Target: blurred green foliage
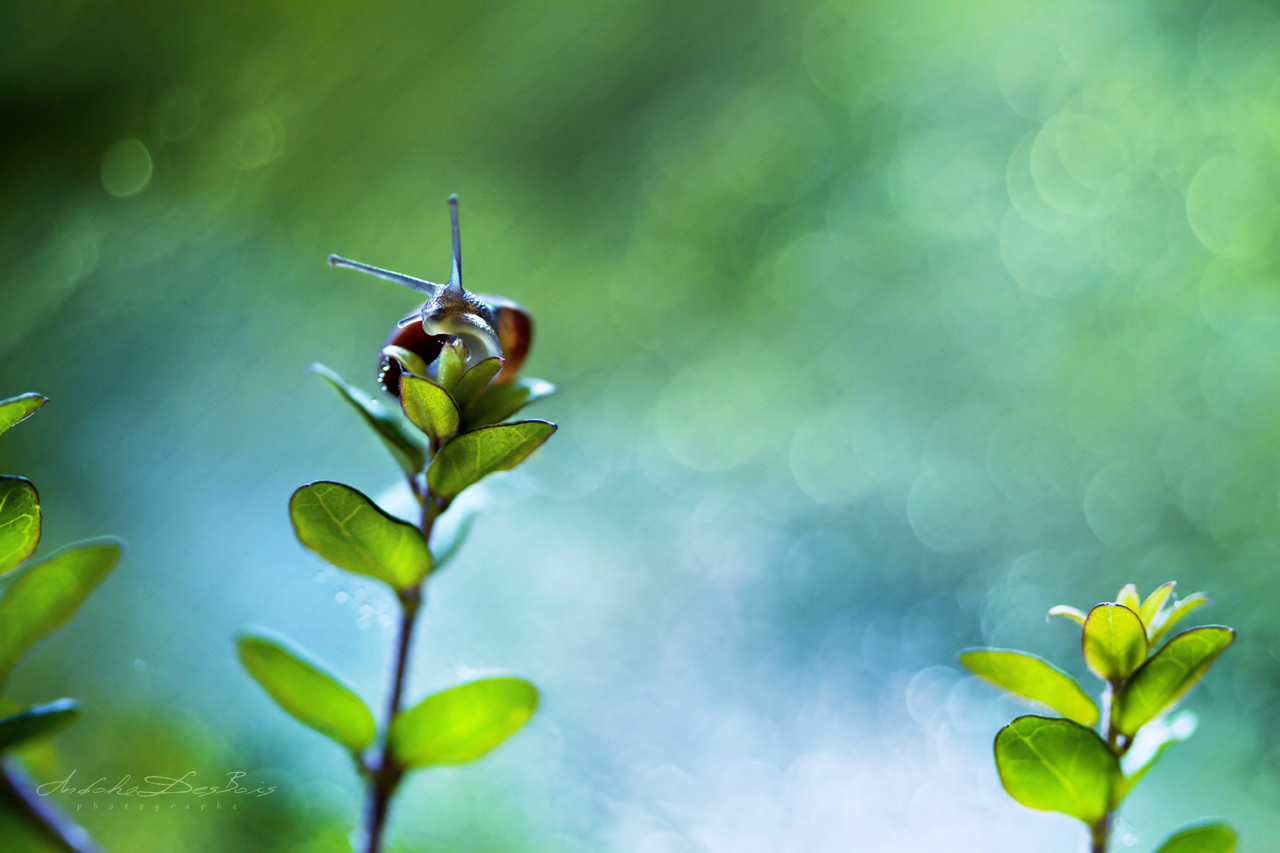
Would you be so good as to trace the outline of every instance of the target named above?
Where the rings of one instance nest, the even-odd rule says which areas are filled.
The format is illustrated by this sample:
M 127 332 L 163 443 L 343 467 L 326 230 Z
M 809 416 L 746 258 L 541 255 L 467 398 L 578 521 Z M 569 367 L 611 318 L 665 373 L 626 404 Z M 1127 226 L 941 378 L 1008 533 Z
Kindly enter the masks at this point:
M 424 693 L 499 664 L 531 677 L 545 699 L 526 736 L 455 778 L 409 785 L 404 836 L 452 850 L 844 849 L 850 837 L 895 850 L 981 838 L 985 849 L 1054 849 L 1059 830 L 1006 809 L 986 751 L 1003 715 L 953 667 L 953 649 L 978 642 L 1068 659 L 1069 626 L 1038 624 L 1050 604 L 1106 596 L 1124 578 L 1149 589 L 1166 577 L 1215 590 L 1215 617 L 1240 629 L 1239 647 L 1189 703 L 1223 721 L 1174 755 L 1130 798 L 1125 829 L 1148 850 L 1186 804 L 1172 780 L 1207 767 L 1194 814 L 1229 812 L 1246 840 L 1280 834 L 1277 595 L 1280 546 L 1280 273 L 1276 243 L 1280 17 L 1256 2 L 743 3 L 227 5 L 186 8 L 63 0 L 0 10 L 0 385 L 50 393 L 43 430 L 14 430 L 0 450 L 40 484 L 48 542 L 111 528 L 135 545 L 113 583 L 9 681 L 14 694 L 33 701 L 74 683 L 86 715 L 59 739 L 58 765 L 90 773 L 262 770 L 280 799 L 226 822 L 132 824 L 94 814 L 83 821 L 111 849 L 340 849 L 331 827 L 353 825 L 345 767 L 316 754 L 308 734 L 258 723 L 269 700 L 246 691 L 222 640 L 244 622 L 269 621 L 346 672 L 370 672 L 355 689 L 375 698 L 392 601 L 298 556 L 278 496 L 320 475 L 377 496 L 394 482 L 379 448 L 303 375 L 320 357 L 357 385 L 372 388 L 378 348 L 412 295 L 324 267 L 330 251 L 438 280 L 449 259 L 439 200 L 456 190 L 468 206 L 468 286 L 523 302 L 539 323 L 530 371 L 568 390 L 541 413 L 567 427 L 529 466 L 487 489 L 493 504 L 439 589 L 422 643 L 437 650 L 410 678 Z M 174 713 L 200 733 L 148 752 L 151 723 Z M 324 607 L 339 607 L 367 634 L 320 630 Z

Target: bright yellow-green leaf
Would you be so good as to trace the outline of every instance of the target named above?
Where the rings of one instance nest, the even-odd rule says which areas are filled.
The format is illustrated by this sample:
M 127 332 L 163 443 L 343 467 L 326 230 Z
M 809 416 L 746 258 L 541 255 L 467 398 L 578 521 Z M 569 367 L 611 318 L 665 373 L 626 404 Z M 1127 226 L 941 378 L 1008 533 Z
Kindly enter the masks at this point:
M 33 554 L 41 537 L 42 521 L 38 494 L 34 486 L 25 478 L 9 476 L 0 476 L 0 575 L 8 572 Z
M 68 546 L 40 560 L 28 563 L 18 569 L 0 599 L 0 684 L 4 680 L 22 653 L 35 642 L 53 631 L 68 620 L 88 595 L 115 565 L 122 551 L 121 543 L 112 539 L 96 539 Z
M 1176 586 L 1176 582 L 1170 581 L 1157 588 L 1143 603 L 1139 611 L 1139 616 L 1148 629 L 1149 636 L 1153 620 L 1160 611 L 1164 604 L 1171 594 Z
M 466 371 L 466 358 L 464 345 L 461 340 L 455 339 L 445 343 L 442 347 L 437 366 L 437 378 L 440 385 L 452 395 Z
M 1132 583 L 1124 586 L 1120 591 L 1116 600 L 1117 603 L 1122 605 L 1137 613 L 1141 606 L 1141 601 L 1136 586 Z
M 1085 726 L 1095 726 L 1099 719 L 1099 711 L 1096 705 L 1072 678 L 1043 659 L 1027 653 L 997 649 L 976 649 L 963 652 L 959 660 L 978 676 L 1020 698 L 1053 710 Z
M 401 379 L 401 404 L 408 419 L 428 436 L 436 448 L 458 432 L 460 420 L 459 410 L 448 391 L 428 379 L 404 374 Z
M 1064 605 L 1061 605 L 1051 608 L 1046 617 L 1046 621 L 1059 616 L 1065 617 L 1077 622 L 1079 625 L 1084 625 L 1086 618 L 1086 614 L 1076 608 Z
M 237 645 L 240 659 L 245 668 L 279 706 L 301 722 L 351 750 L 361 751 L 372 742 L 376 733 L 376 724 L 372 714 L 361 698 L 320 663 L 283 637 L 268 632 L 247 632 L 239 636 Z
M 397 589 L 405 589 L 418 583 L 431 569 L 430 555 L 417 528 L 386 513 L 364 494 L 348 486 L 328 481 L 319 481 L 298 489 L 289 501 L 290 514 L 296 534 L 304 545 L 337 567 L 380 580 Z
M 1132 735 L 1148 722 L 1167 710 L 1190 690 L 1201 679 L 1212 664 L 1234 639 L 1234 630 L 1221 626 L 1209 626 L 1190 630 L 1176 636 L 1136 671 L 1116 696 L 1112 714 L 1113 725 L 1123 734 Z
M 465 764 L 484 756 L 522 727 L 535 711 L 539 692 L 530 682 L 514 678 L 493 678 L 467 683 L 430 696 L 415 707 L 397 716 L 390 729 L 390 742 L 395 760 L 404 767 Z
M 425 466 L 426 459 L 425 450 L 404 426 L 377 401 L 358 389 L 345 383 L 337 374 L 320 364 L 312 364 L 311 369 L 327 380 L 375 432 L 407 475 L 412 477 L 421 472 Z
M 391 345 L 383 348 L 382 354 L 387 357 L 395 359 L 400 364 L 402 371 L 425 378 L 428 374 L 428 366 L 424 360 L 414 352 L 398 346 Z
M 1170 837 L 1155 853 L 1235 853 L 1237 841 L 1236 833 L 1224 824 L 1209 824 L 1183 830 Z
M 78 716 L 78 705 L 73 699 L 61 699 L 47 703 L 35 705 L 0 721 L 0 750 L 10 748 L 28 740 L 53 733 L 73 723 Z
M 1117 759 L 1096 732 L 1069 720 L 1024 715 L 1001 730 L 995 739 L 995 755 L 998 773 L 1005 790 L 1018 802 L 1030 808 L 1067 814 L 1089 824 L 1097 823 L 1110 809 L 1112 793 L 1121 778 Z
M 1118 681 L 1124 679 L 1142 664 L 1147 655 L 1147 642 L 1145 629 L 1137 614 L 1133 610 L 1118 604 L 1099 604 L 1091 610 L 1084 624 L 1083 637 L 1083 649 L 1085 660 L 1091 671 L 1100 678 L 1110 681 Z
M 0 400 L 0 435 L 15 425 L 30 416 L 46 402 L 47 398 L 40 394 L 32 392 L 28 392 L 11 398 Z
M 1150 646 L 1156 646 L 1180 620 L 1199 607 L 1211 603 L 1211 599 L 1204 593 L 1195 593 L 1179 601 L 1173 606 L 1164 610 L 1158 614 L 1150 628 Z
M 442 448 L 428 469 L 427 478 L 433 493 L 446 498 L 452 498 L 489 474 L 514 468 L 545 442 L 556 429 L 555 425 L 537 420 L 501 424 L 485 427 L 457 436 Z
M 492 384 L 471 402 L 464 415 L 464 429 L 469 430 L 506 420 L 530 404 L 555 392 L 555 386 L 540 379 L 528 378 L 518 378 Z
M 480 361 L 467 371 L 454 391 L 454 396 L 459 406 L 465 409 L 474 397 L 487 388 L 493 379 L 501 370 L 505 363 L 503 359 L 496 357 L 492 357 Z

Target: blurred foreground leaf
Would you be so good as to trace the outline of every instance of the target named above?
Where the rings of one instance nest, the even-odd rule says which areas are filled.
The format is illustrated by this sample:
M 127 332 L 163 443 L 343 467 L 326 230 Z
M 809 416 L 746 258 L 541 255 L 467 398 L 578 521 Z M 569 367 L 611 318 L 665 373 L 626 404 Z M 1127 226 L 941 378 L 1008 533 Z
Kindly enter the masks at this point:
M 458 436 L 443 447 L 427 471 L 428 482 L 434 492 L 442 497 L 451 498 L 490 474 L 511 469 L 520 464 L 555 432 L 556 426 L 547 422 L 534 420 L 489 426 Z
M 70 545 L 38 561 L 27 564 L 19 569 L 0 600 L 0 684 L 4 680 L 22 653 L 33 643 L 65 623 L 119 559 L 123 547 L 118 540 L 103 538 Z
M 70 699 L 60 699 L 48 703 L 36 705 L 4 719 L 0 720 L 0 750 L 12 747 L 24 741 L 57 731 L 73 723 L 79 714 L 77 701 Z
M 1109 681 L 1123 680 L 1142 664 L 1147 654 L 1146 631 L 1138 615 L 1127 607 L 1117 604 L 1099 604 L 1091 610 L 1084 624 L 1083 641 L 1084 656 L 1089 669 L 1100 678 Z
M 1018 697 L 1047 707 L 1084 726 L 1094 726 L 1099 721 L 1098 707 L 1072 678 L 1046 661 L 1034 655 L 1015 651 L 995 649 L 976 649 L 963 652 L 960 656 L 961 662 L 978 676 Z
M 290 514 L 296 534 L 304 545 L 329 562 L 342 569 L 378 579 L 397 589 L 405 589 L 419 582 L 431 569 L 431 557 L 417 528 L 386 513 L 364 494 L 346 485 L 328 481 L 319 481 L 297 489 L 289 502 Z
M 1233 830 L 1221 824 L 1199 826 L 1184 830 L 1171 836 L 1155 853 L 1234 853 L 1237 839 Z
M 1121 761 L 1121 770 L 1127 773 L 1116 793 L 1115 802 L 1119 804 L 1142 779 L 1172 745 L 1191 736 L 1197 727 L 1198 719 L 1191 711 L 1183 711 L 1166 721 L 1158 719 L 1143 727 Z
M 425 450 L 403 427 L 397 418 L 387 411 L 381 404 L 358 389 L 349 385 L 334 372 L 319 363 L 311 365 L 311 369 L 324 378 L 352 405 L 365 421 L 377 434 L 405 473 L 411 477 L 421 472 L 425 464 Z
M 995 758 L 1002 785 L 1016 801 L 1030 808 L 1067 814 L 1089 824 L 1097 823 L 1110 809 L 1112 792 L 1121 778 L 1117 760 L 1096 732 L 1069 720 L 1024 715 L 1001 730 L 995 739 Z
M 491 678 L 468 683 L 432 695 L 413 708 L 397 716 L 390 729 L 390 743 L 397 762 L 406 767 L 465 764 L 483 757 L 523 726 L 536 710 L 539 692 L 530 682 L 515 678 Z
M 6 573 L 31 556 L 40 541 L 42 523 L 38 493 L 34 486 L 25 478 L 0 475 L 0 574 Z
M 0 435 L 15 425 L 28 417 L 47 402 L 47 398 L 40 394 L 32 392 L 28 392 L 0 401 Z
M 1212 664 L 1234 639 L 1234 630 L 1219 626 L 1209 626 L 1186 631 L 1174 638 L 1139 669 L 1117 694 L 1112 717 L 1113 724 L 1124 734 L 1131 735 L 1173 705 L 1202 678 Z
M 371 712 L 360 697 L 321 664 L 285 638 L 263 632 L 245 632 L 238 639 L 239 657 L 244 667 L 280 707 L 301 722 L 351 750 L 360 751 L 372 742 L 376 733 L 376 724 Z

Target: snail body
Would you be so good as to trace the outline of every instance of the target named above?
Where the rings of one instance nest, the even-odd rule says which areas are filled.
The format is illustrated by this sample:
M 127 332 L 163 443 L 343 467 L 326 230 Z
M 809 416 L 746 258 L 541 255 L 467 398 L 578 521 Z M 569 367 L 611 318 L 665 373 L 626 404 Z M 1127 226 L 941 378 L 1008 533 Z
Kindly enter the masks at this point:
M 466 350 L 468 368 L 487 358 L 501 357 L 505 363 L 494 381 L 499 382 L 515 377 L 532 343 L 532 318 L 522 306 L 501 296 L 471 293 L 462 287 L 460 230 L 457 195 L 449 195 L 452 232 L 452 266 L 448 283 L 439 284 L 333 255 L 328 258 L 329 265 L 356 270 L 406 286 L 428 296 L 427 300 L 398 324 L 386 343 L 416 352 L 428 364 L 435 360 L 445 342 L 452 338 L 461 340 Z M 399 396 L 400 365 L 384 356 L 380 364 L 379 381 L 387 392 Z

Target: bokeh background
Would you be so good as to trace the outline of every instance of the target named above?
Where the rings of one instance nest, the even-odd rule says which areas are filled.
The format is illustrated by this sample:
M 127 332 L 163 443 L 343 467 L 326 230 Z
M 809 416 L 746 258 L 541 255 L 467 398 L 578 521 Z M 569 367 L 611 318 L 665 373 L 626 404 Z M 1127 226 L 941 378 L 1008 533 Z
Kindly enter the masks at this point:
M 415 302 L 408 290 L 324 265 L 330 251 L 440 281 L 448 272 L 447 192 L 461 194 L 467 286 L 521 300 L 540 323 L 528 371 L 563 389 L 532 412 L 562 426 L 533 462 L 483 489 L 483 513 L 461 558 L 435 580 L 410 669 L 409 700 L 484 672 L 517 672 L 544 690 L 532 726 L 478 766 L 414 776 L 393 813 L 395 851 L 1076 851 L 1083 835 L 1074 821 L 1021 809 L 998 788 L 990 738 L 1020 709 L 959 671 L 955 652 L 974 643 L 1031 649 L 1083 676 L 1074 625 L 1043 622 L 1049 606 L 1110 600 L 1125 581 L 1214 595 L 1201 620 L 1236 625 L 1241 638 L 1188 703 L 1202 722 L 1129 799 L 1116 847 L 1146 851 L 1187 819 L 1222 815 L 1240 827 L 1243 852 L 1268 850 L 1280 833 L 1280 243 L 1280 15 L 1255 2 L 802 2 L 163 4 L 56 0 L 0 7 L 0 393 L 41 390 L 52 402 L 0 443 L 0 467 L 37 483 L 47 512 L 43 549 L 112 532 L 129 541 L 128 556 L 72 624 L 30 656 L 8 685 L 16 701 L 80 697 L 82 721 L 27 758 L 37 781 L 195 773 L 208 784 L 234 771 L 277 791 L 221 810 L 109 810 L 107 797 L 63 800 L 109 850 L 343 851 L 359 814 L 359 786 L 341 750 L 284 716 L 237 666 L 231 636 L 250 622 L 284 631 L 340 670 L 377 709 L 386 703 L 393 600 L 383 589 L 327 568 L 294 541 L 285 507 L 292 489 L 316 478 L 343 480 L 395 506 L 405 499 L 385 450 L 306 365 L 319 360 L 371 391 L 381 340 Z M 26 844 L 8 822 L 4 848 Z

